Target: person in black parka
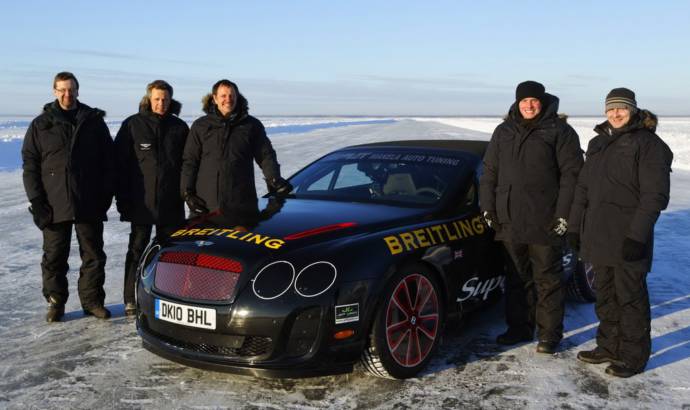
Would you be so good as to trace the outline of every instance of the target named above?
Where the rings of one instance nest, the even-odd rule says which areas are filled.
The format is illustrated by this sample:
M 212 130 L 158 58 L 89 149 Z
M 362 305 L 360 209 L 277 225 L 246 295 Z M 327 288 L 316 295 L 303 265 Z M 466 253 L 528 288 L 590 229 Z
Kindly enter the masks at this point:
M 516 101 L 511 107 L 507 117 L 494 131 L 483 160 L 484 169 L 480 181 L 480 203 L 486 223 L 496 231 L 495 239 L 502 241 L 514 265 L 507 270 L 506 291 L 506 311 L 507 331 L 497 337 L 497 343 L 509 345 L 532 339 L 536 327 L 539 340 L 537 351 L 543 353 L 554 353 L 563 335 L 564 295 L 562 280 L 562 267 L 563 237 L 567 228 L 567 219 L 578 174 L 583 162 L 578 135 L 557 113 L 559 102 L 558 98 L 545 92 L 543 84 L 528 80 L 517 86 Z
M 27 131 L 22 148 L 23 170 L 23 182 L 35 223 L 43 233 L 43 255 L 42 262 L 43 294 L 49 304 L 46 320 L 50 322 L 59 321 L 64 314 L 64 307 L 69 295 L 67 278 L 69 253 L 73 224 L 77 235 L 82 262 L 78 284 L 78 292 L 84 312 L 103 319 L 110 317 L 110 312 L 104 308 L 105 293 L 104 288 L 106 255 L 103 250 L 103 221 L 107 220 L 106 213 L 111 204 L 115 182 L 112 140 L 109 130 L 104 121 L 105 112 L 77 101 L 79 84 L 75 76 L 67 71 L 55 75 L 53 86 L 56 100 L 44 106 L 42 113 L 32 121 Z
M 668 204 L 670 192 L 670 176 L 673 154 L 667 145 L 655 134 L 658 119 L 650 111 L 638 109 L 634 92 L 625 88 L 615 88 L 606 96 L 606 121 L 595 128 L 596 135 L 589 143 L 584 166 L 580 174 L 571 211 L 568 241 L 574 249 L 580 247 L 580 257 L 592 263 L 595 273 L 596 304 L 595 310 L 600 322 L 597 332 L 597 346 L 594 350 L 578 352 L 578 359 L 590 363 L 611 363 L 606 372 L 617 377 L 629 377 L 643 371 L 649 358 L 651 349 L 650 328 L 650 308 L 646 277 L 651 268 L 653 245 L 654 226 L 660 213 Z
M 259 120 L 248 114 L 248 103 L 244 96 L 240 93 L 236 84 L 228 80 L 219 80 L 212 88 L 212 93 L 202 98 L 203 110 L 206 114 L 193 122 L 185 147 L 180 192 L 190 208 L 191 217 L 220 209 L 224 212 L 253 215 L 258 212 L 257 196 L 254 178 L 254 161 L 259 165 L 265 177 L 269 191 L 282 195 L 289 193 L 292 189 L 289 183 L 280 176 L 280 169 L 275 152 L 262 124 Z
M 121 220 L 131 222 L 131 230 L 125 264 L 123 295 L 126 315 L 132 315 L 136 312 L 135 299 L 135 282 L 137 266 L 144 250 L 150 239 L 153 225 L 155 224 L 157 238 L 161 240 L 185 223 L 184 202 L 180 196 L 179 191 L 183 152 L 189 128 L 185 122 L 178 117 L 182 105 L 173 98 L 173 86 L 162 80 L 157 80 L 147 85 L 146 92 L 139 105 L 139 112 L 125 119 L 115 139 L 118 181 L 116 194 L 117 208 L 121 216 Z

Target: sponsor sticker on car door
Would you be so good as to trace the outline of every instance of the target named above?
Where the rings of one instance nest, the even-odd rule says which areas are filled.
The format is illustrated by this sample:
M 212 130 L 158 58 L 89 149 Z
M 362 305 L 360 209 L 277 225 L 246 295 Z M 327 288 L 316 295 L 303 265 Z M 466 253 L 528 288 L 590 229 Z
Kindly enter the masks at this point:
M 185 326 L 215 330 L 216 328 L 216 313 L 215 309 L 204 308 L 180 304 L 175 303 L 159 299 L 155 299 L 155 318 L 161 320 Z

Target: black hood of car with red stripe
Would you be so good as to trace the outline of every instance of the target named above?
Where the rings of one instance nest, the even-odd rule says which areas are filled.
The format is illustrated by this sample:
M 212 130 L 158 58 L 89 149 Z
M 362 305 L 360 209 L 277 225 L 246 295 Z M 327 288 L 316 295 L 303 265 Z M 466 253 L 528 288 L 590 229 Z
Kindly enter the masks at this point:
M 188 243 L 193 246 L 200 241 L 212 242 L 226 249 L 240 249 L 245 252 L 255 249 L 263 249 L 267 251 L 287 250 L 322 242 L 371 233 L 404 225 L 429 218 L 429 208 L 400 207 L 388 205 L 291 198 L 281 199 L 260 199 L 259 205 L 263 210 L 256 215 L 239 216 L 230 212 L 218 211 L 196 220 L 192 220 L 188 226 L 173 233 L 171 240 L 178 246 Z

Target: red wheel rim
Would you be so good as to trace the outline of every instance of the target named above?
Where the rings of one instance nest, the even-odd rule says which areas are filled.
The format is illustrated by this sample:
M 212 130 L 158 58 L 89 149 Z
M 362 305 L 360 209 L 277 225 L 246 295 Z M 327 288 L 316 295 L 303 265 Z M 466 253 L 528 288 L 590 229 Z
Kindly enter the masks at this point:
M 403 278 L 396 286 L 388 303 L 386 314 L 386 338 L 389 351 L 396 362 L 400 365 L 406 367 L 413 367 L 418 365 L 426 359 L 434 345 L 438 333 L 439 313 L 439 304 L 436 291 L 431 283 L 425 276 L 418 274 L 412 274 Z

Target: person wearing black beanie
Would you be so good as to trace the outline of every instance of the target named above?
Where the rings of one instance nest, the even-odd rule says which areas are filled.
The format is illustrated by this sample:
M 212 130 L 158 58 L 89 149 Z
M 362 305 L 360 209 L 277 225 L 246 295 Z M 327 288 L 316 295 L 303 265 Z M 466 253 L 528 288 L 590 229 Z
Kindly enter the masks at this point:
M 651 323 L 649 297 L 646 282 L 647 273 L 651 270 L 653 245 L 654 227 L 660 213 L 668 204 L 670 192 L 670 174 L 673 155 L 670 149 L 656 133 L 657 117 L 649 111 L 638 109 L 635 93 L 628 88 L 615 88 L 607 94 L 605 101 L 606 120 L 595 128 L 596 135 L 589 143 L 585 163 L 580 174 L 569 218 L 568 242 L 576 245 L 580 243 L 580 257 L 593 264 L 595 275 L 596 302 L 595 311 L 600 321 L 594 350 L 579 351 L 577 358 L 587 363 L 609 363 L 605 373 L 619 377 L 630 377 L 643 371 L 651 354 Z
M 484 172 L 480 180 L 480 203 L 486 223 L 496 232 L 495 239 L 502 242 L 515 268 L 507 270 L 506 287 L 506 321 L 509 329 L 495 339 L 499 344 L 510 345 L 532 340 L 536 328 L 538 339 L 537 352 L 551 354 L 556 351 L 563 335 L 564 298 L 562 257 L 568 214 L 578 173 L 583 162 L 578 135 L 557 113 L 559 101 L 557 97 L 547 93 L 543 85 L 535 81 L 526 81 L 519 84 L 515 91 L 516 100 L 511 107 L 505 121 L 496 128 L 484 156 Z

